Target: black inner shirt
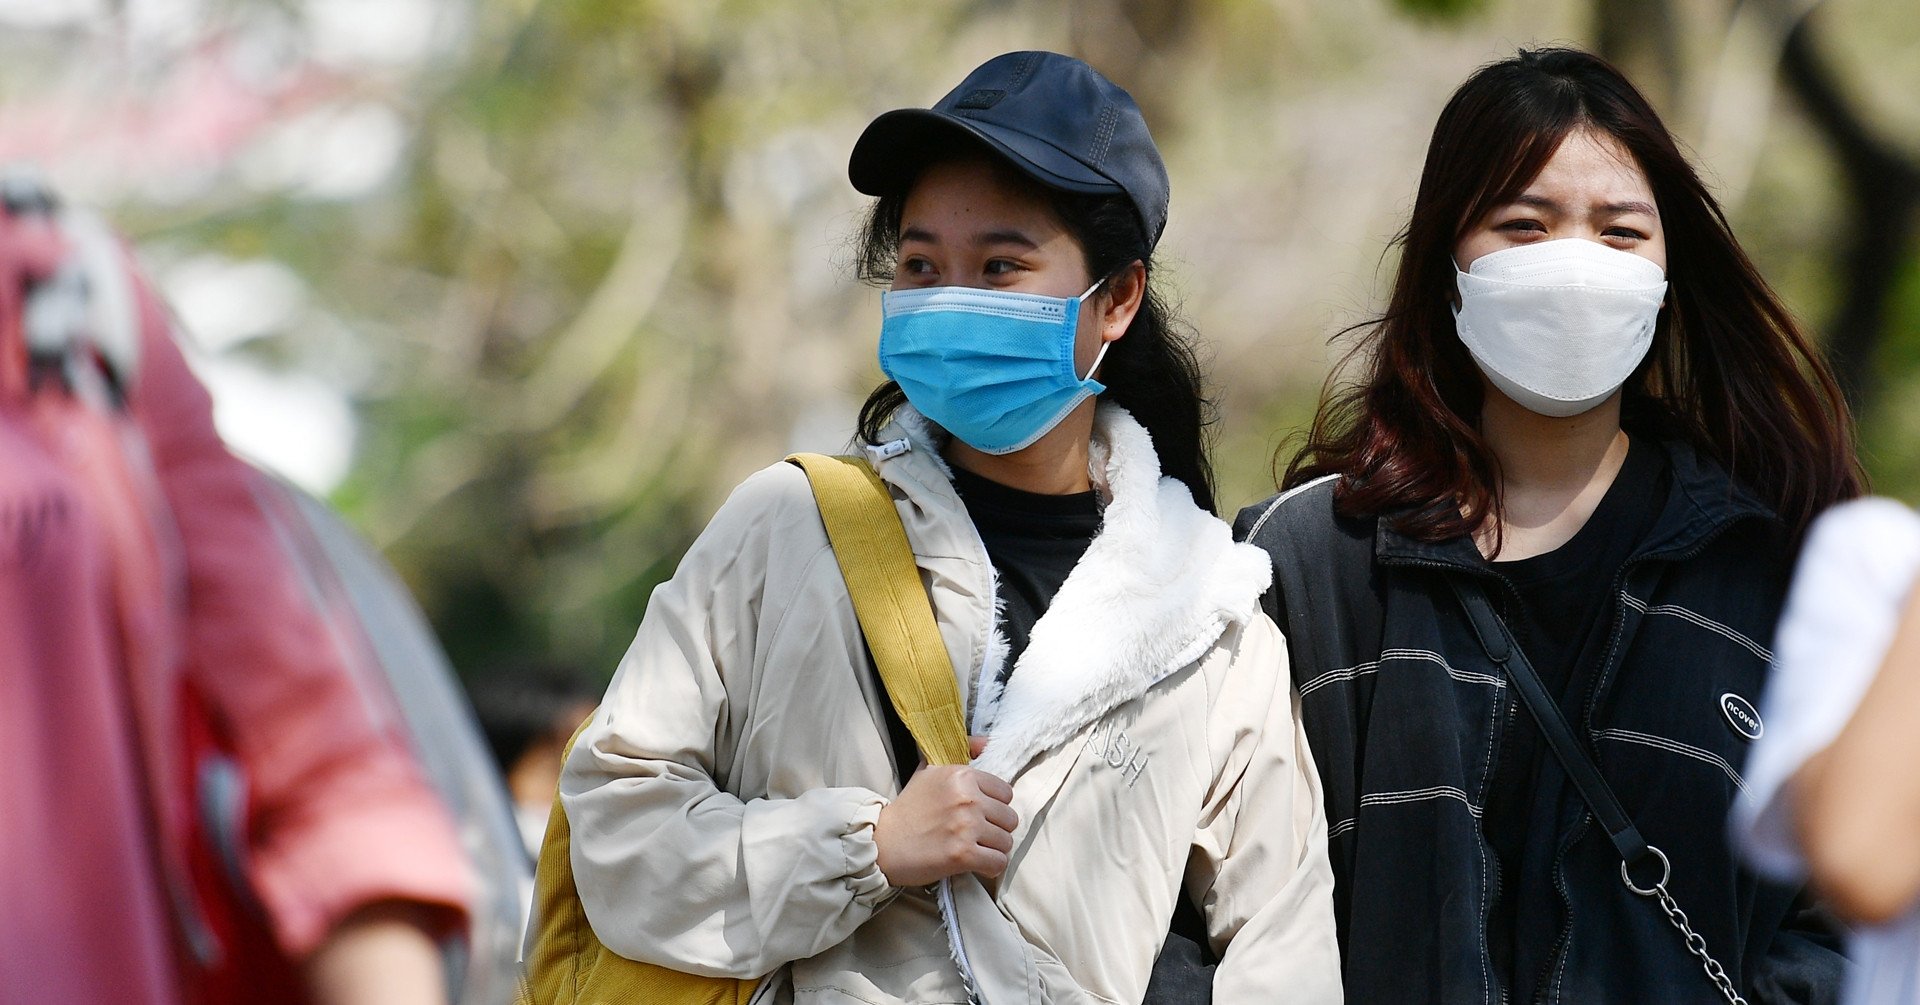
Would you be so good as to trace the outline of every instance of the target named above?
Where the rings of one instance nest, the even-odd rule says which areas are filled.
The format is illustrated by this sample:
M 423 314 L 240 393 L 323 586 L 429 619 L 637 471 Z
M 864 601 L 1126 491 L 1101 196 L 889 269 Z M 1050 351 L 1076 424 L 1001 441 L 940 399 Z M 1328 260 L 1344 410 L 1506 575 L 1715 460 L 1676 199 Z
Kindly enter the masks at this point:
M 1505 606 L 1504 619 L 1550 694 L 1556 696 L 1570 721 L 1580 720 L 1583 698 L 1606 655 L 1620 570 L 1657 521 L 1667 496 L 1669 479 L 1665 451 L 1655 442 L 1630 437 L 1629 452 L 1618 475 L 1584 526 L 1555 551 L 1520 560 L 1487 563 L 1515 589 Z M 1531 1001 L 1548 959 L 1516 959 L 1515 932 L 1559 931 L 1565 920 L 1552 877 L 1563 810 L 1577 808 L 1578 796 L 1548 748 L 1537 725 L 1516 700 L 1482 822 L 1484 833 L 1500 859 L 1501 890 L 1489 913 L 1488 947 L 1498 971 L 1509 976 L 1513 1001 Z M 1544 950 L 1542 941 L 1532 937 L 1518 941 Z
M 1032 630 L 1073 568 L 1077 565 L 1101 525 L 1101 508 L 1094 491 L 1063 495 L 1044 495 L 1009 487 L 956 467 L 953 481 L 998 575 L 998 598 L 1002 606 L 1001 628 L 1010 646 L 1000 679 L 1007 679 L 1028 642 Z
M 1550 693 L 1564 694 L 1577 664 L 1599 656 L 1600 635 L 1611 626 L 1601 615 L 1611 609 L 1613 582 L 1623 564 L 1654 524 L 1666 499 L 1665 453 L 1656 444 L 1630 438 L 1628 457 L 1592 515 L 1573 537 L 1553 551 L 1525 559 L 1488 563 L 1519 593 L 1519 608 L 1506 611 L 1507 622 Z

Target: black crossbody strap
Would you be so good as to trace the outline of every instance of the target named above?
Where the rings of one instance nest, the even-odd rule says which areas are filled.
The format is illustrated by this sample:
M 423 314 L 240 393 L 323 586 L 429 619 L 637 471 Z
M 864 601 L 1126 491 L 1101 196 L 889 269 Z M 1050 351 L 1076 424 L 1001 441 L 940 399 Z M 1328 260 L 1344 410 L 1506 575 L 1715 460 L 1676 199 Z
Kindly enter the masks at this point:
M 1493 608 L 1481 583 L 1471 576 L 1448 576 L 1481 644 L 1491 660 L 1505 669 L 1530 714 L 1539 726 L 1548 745 L 1607 834 L 1630 872 L 1636 872 L 1646 862 L 1664 865 L 1664 858 L 1646 842 L 1572 729 L 1555 699 L 1550 695 L 1531 664 Z M 1657 883 L 1665 881 L 1663 874 L 1652 879 Z
M 1686 915 L 1667 888 L 1671 866 L 1665 854 L 1644 839 L 1568 723 L 1556 700 L 1549 694 L 1531 664 L 1493 608 L 1481 583 L 1471 576 L 1447 576 L 1467 614 L 1478 639 L 1491 661 L 1503 667 L 1546 739 L 1549 746 L 1621 855 L 1621 880 L 1633 894 L 1655 899 L 1691 954 L 1701 962 L 1704 972 L 1730 1005 L 1748 1005 L 1721 964 L 1710 953 L 1704 939 L 1694 932 Z M 1635 870 L 1651 874 L 1657 867 L 1658 877 L 1642 883 L 1634 878 Z

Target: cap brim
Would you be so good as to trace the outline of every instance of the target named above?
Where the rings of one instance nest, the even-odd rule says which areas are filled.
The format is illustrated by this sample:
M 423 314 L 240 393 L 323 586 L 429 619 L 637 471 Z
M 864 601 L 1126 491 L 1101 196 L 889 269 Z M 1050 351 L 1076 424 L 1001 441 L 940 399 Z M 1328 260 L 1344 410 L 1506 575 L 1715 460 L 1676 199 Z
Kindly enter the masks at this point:
M 871 122 L 855 144 L 849 162 L 849 178 L 855 189 L 870 196 L 884 196 L 902 193 L 928 163 L 981 145 L 1039 183 L 1071 192 L 1124 194 L 1124 188 L 1045 141 L 989 123 L 977 122 L 934 109 L 902 109 L 883 114 Z

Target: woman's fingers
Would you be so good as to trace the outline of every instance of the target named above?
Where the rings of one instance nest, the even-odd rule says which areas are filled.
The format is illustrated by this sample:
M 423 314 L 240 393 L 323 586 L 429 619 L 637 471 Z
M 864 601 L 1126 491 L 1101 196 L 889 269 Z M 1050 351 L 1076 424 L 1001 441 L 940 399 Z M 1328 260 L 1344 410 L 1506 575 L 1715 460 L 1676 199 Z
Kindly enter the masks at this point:
M 1013 795 L 1011 786 L 1005 781 L 993 775 L 976 770 L 972 772 L 980 792 L 1003 804 L 1010 803 Z
M 880 869 L 895 886 L 915 886 L 967 871 L 995 877 L 1004 869 L 1018 818 L 1010 805 L 1012 787 L 995 776 L 965 766 L 949 765 L 921 769 L 881 812 L 874 831 Z
M 981 825 L 975 842 L 982 847 L 998 851 L 1004 854 L 1010 853 L 1012 848 L 1012 835 L 1010 831 L 1003 829 L 996 825 Z
M 996 829 L 1010 834 L 1018 825 L 1018 814 L 1006 803 L 987 799 L 982 805 L 984 819 Z
M 1009 861 L 1008 853 L 980 845 L 977 849 L 976 861 L 967 871 L 986 878 L 994 878 L 1004 873 Z

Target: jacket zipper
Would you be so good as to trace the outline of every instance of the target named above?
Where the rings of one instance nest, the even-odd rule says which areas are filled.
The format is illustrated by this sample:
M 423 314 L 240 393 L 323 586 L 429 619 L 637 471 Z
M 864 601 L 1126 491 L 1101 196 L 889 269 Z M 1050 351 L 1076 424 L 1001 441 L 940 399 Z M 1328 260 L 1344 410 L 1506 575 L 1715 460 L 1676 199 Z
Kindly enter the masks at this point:
M 1572 909 L 1570 895 L 1565 882 L 1565 856 L 1568 849 L 1586 830 L 1592 817 L 1592 809 L 1583 805 L 1581 815 L 1570 835 L 1556 850 L 1553 872 L 1553 885 L 1567 912 L 1566 921 L 1559 926 L 1549 952 L 1536 975 L 1534 1001 L 1550 1002 L 1551 977 L 1558 968 L 1570 941 L 1572 926 Z M 1614 624 L 1598 677 L 1594 681 L 1586 703 L 1585 722 L 1590 723 L 1591 711 L 1602 681 L 1610 678 L 1614 662 L 1619 656 L 1623 630 L 1625 605 L 1620 598 L 1630 569 L 1637 561 L 1629 558 L 1616 573 L 1609 602 L 1615 613 Z
M 1532 1001 L 1538 1003 L 1546 999 L 1550 976 L 1556 968 L 1570 935 L 1571 926 L 1570 921 L 1558 927 L 1554 940 L 1544 961 L 1537 970 Z M 1569 900 L 1564 886 L 1562 869 L 1565 846 L 1555 852 L 1554 885 L 1564 904 Z M 1520 601 L 1518 591 L 1505 576 L 1496 572 L 1492 575 L 1501 584 L 1509 600 Z M 1619 624 L 1616 620 L 1614 637 L 1610 642 L 1603 668 L 1612 660 L 1618 640 Z M 1614 595 L 1618 606 L 1617 596 L 1624 583 L 1626 567 L 1632 563 L 1624 563 L 1616 577 Z M 1580 822 L 1583 829 L 1589 811 L 1584 811 Z M 1503 1002 L 1511 989 L 1503 988 Z M 1550 748 L 1542 752 L 1547 756 L 1553 756 Z M 1541 744 L 1545 746 L 1544 729 Z
M 1518 710 L 1510 687 L 1502 687 L 1495 697 L 1499 730 L 1493 740 L 1493 750 L 1481 785 L 1480 802 L 1484 806 L 1497 769 L 1494 762 L 1506 754 L 1507 741 L 1511 738 Z M 1495 901 L 1505 894 L 1502 870 L 1497 870 L 1489 879 Z M 1508 982 L 1503 980 L 1500 984 L 1500 1005 L 1510 1005 L 1512 990 Z M 1484 945 L 1487 918 L 1484 911 L 1480 920 L 1483 944 L 1482 949 L 1483 955 L 1489 954 L 1489 947 Z M 1498 852 L 1491 852 L 1494 864 L 1499 865 L 1501 861 Z

